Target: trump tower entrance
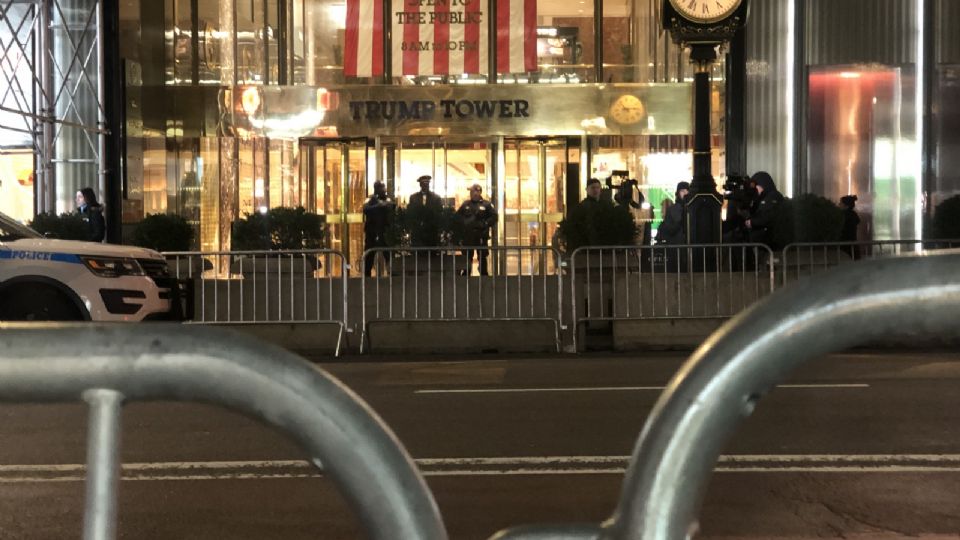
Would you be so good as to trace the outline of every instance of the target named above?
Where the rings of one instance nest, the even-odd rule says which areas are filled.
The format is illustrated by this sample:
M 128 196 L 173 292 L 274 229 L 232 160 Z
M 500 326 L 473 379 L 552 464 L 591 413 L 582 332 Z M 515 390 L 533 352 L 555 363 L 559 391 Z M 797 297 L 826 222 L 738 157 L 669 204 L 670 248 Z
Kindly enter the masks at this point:
M 441 197 L 446 207 L 456 208 L 470 197 L 468 190 L 474 183 L 482 186 L 484 198 L 491 201 L 498 209 L 499 221 L 492 239 L 493 246 L 550 246 L 567 204 L 567 192 L 579 198 L 580 137 L 528 138 L 497 137 L 453 140 L 430 137 L 379 137 L 374 139 L 339 139 L 301 138 L 299 144 L 302 199 L 308 210 L 323 216 L 327 229 L 327 247 L 343 252 L 356 274 L 363 249 L 363 205 L 378 178 L 385 183 L 389 197 L 402 206 L 406 205 L 410 196 L 420 189 L 417 178 L 426 174 L 434 178 L 430 188 Z

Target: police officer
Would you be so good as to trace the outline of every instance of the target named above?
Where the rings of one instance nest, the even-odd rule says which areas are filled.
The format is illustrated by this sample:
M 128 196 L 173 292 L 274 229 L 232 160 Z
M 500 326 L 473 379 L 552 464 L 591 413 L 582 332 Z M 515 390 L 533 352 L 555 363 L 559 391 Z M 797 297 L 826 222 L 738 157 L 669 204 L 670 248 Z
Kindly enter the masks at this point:
M 497 223 L 498 215 L 494 205 L 482 197 L 482 188 L 479 184 L 475 184 L 469 188 L 470 198 L 462 203 L 457 212 L 458 216 L 464 221 L 464 245 L 468 247 L 481 246 L 486 246 L 489 240 L 491 228 Z M 488 249 L 476 249 L 477 253 L 479 272 L 482 277 L 488 275 L 487 259 Z M 465 253 L 466 259 L 465 269 L 461 270 L 461 275 L 468 275 L 473 261 L 473 249 L 467 249 Z
M 89 229 L 89 235 L 88 240 L 94 242 L 102 242 L 105 237 L 105 222 L 103 214 L 103 207 L 98 203 L 95 192 L 89 187 L 84 187 L 76 193 L 77 212 L 87 224 Z
M 364 245 L 365 250 L 387 246 L 385 235 L 395 203 L 387 195 L 386 188 L 383 182 L 377 180 L 374 184 L 374 194 L 363 204 L 365 238 Z M 364 261 L 364 271 L 367 276 L 371 275 L 375 264 L 376 252 L 366 254 Z M 389 258 L 385 256 L 386 263 L 389 267 Z

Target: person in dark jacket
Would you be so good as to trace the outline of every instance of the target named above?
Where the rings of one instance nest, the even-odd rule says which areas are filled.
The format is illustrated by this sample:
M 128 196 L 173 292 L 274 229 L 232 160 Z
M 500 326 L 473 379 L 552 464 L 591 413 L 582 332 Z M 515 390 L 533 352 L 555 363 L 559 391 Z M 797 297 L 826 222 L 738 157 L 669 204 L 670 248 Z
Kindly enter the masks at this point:
M 748 229 L 750 242 L 765 244 L 770 246 L 773 241 L 773 236 L 776 219 L 780 211 L 780 206 L 784 199 L 783 195 L 778 191 L 771 176 L 767 173 L 762 171 L 754 174 L 751 178 L 751 182 L 755 183 L 758 196 L 751 209 L 751 217 L 744 222 Z
M 676 190 L 674 204 L 668 209 L 658 230 L 657 238 L 660 243 L 677 245 L 686 243 L 685 225 L 684 221 L 686 199 L 689 193 L 690 184 L 687 182 L 678 182 Z
M 470 187 L 470 198 L 462 203 L 456 214 L 464 221 L 464 238 L 463 245 L 468 247 L 477 246 L 486 246 L 489 240 L 492 227 L 496 225 L 498 217 L 497 212 L 493 204 L 482 197 L 482 188 L 478 183 Z M 461 271 L 461 275 L 469 275 L 475 250 L 477 254 L 479 272 L 481 276 L 489 275 L 487 261 L 488 249 L 467 249 L 465 253 L 466 260 L 465 268 Z
M 364 245 L 365 250 L 387 246 L 385 235 L 395 203 L 387 195 L 386 188 L 383 182 L 378 181 L 374 182 L 374 194 L 363 204 L 365 238 Z M 364 260 L 364 267 L 365 275 L 370 276 L 375 265 L 376 253 L 368 253 Z M 389 267 L 389 258 L 385 256 L 386 263 Z
M 602 190 L 602 185 L 600 180 L 596 178 L 590 178 L 586 184 L 586 196 L 580 203 L 581 206 L 590 206 L 598 204 L 600 201 L 600 197 Z
M 858 227 L 860 223 L 860 219 L 855 209 L 857 199 L 857 195 L 850 195 L 840 198 L 844 219 L 840 239 L 843 242 L 856 242 L 858 234 Z
M 102 242 L 105 237 L 105 223 L 102 206 L 98 203 L 95 192 L 89 187 L 85 187 L 76 193 L 76 202 L 79 214 L 88 225 L 89 231 L 89 235 L 88 239 L 93 242 Z

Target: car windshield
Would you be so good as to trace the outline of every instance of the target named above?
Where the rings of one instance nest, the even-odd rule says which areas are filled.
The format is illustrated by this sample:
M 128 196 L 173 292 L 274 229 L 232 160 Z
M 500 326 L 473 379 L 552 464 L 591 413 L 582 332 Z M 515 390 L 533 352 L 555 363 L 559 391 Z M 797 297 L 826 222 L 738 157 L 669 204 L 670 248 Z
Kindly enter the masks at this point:
M 21 224 L 12 218 L 0 212 L 0 241 L 11 241 L 26 238 L 44 238 L 41 234 L 26 226 Z

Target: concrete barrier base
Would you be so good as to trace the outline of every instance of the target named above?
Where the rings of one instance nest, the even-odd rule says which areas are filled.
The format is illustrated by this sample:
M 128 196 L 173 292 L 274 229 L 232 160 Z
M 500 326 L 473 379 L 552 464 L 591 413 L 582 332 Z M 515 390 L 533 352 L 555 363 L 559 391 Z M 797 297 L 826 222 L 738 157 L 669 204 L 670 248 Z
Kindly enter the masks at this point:
M 550 320 L 497 321 L 493 320 L 451 320 L 447 321 L 373 321 L 368 324 L 365 351 L 380 353 L 422 354 L 429 353 L 484 353 L 557 352 L 556 334 L 557 330 L 555 322 Z
M 328 356 L 334 357 L 341 328 L 338 324 L 326 323 L 287 323 L 255 324 L 233 324 L 211 325 L 225 327 L 235 331 L 246 333 L 267 342 L 277 345 L 297 354 L 312 358 Z M 347 348 L 347 335 L 344 334 L 340 352 L 345 352 Z
M 613 340 L 613 349 L 619 351 L 644 350 L 650 349 L 659 350 L 693 350 L 729 319 L 724 318 L 668 319 L 624 320 L 612 322 Z

